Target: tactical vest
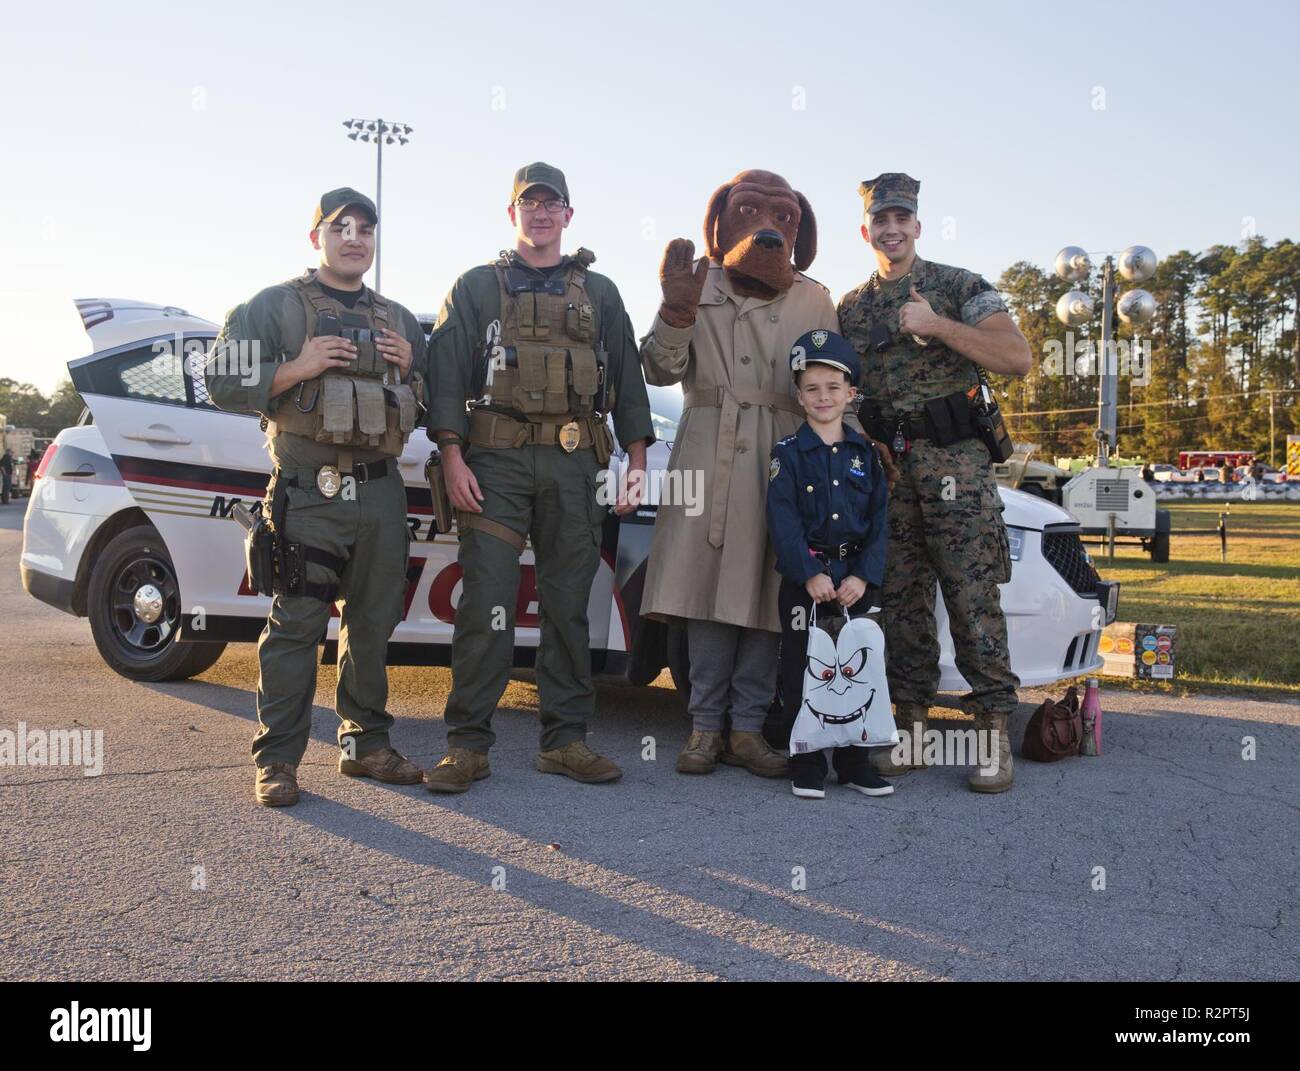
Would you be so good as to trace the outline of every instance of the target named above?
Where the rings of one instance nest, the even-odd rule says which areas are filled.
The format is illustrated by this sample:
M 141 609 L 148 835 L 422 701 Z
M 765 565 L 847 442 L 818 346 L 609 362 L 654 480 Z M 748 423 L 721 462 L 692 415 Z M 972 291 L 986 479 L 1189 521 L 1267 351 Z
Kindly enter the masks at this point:
M 421 377 L 413 370 L 409 384 L 397 383 L 398 371 L 384 360 L 371 340 L 354 340 L 359 355 L 349 368 L 339 368 L 304 382 L 281 398 L 273 420 L 268 423 L 268 435 L 288 432 L 340 447 L 370 447 L 390 456 L 399 456 L 416 423 L 418 403 L 422 402 L 423 386 Z M 327 313 L 341 320 L 345 313 L 363 314 L 372 333 L 389 328 L 389 303 L 375 291 L 367 291 L 370 304 L 349 310 L 315 285 L 316 273 L 311 270 L 287 282 L 302 300 L 306 323 L 305 342 L 317 334 L 319 313 Z
M 932 338 L 925 347 L 899 329 L 899 313 L 910 297 L 911 281 L 906 279 L 886 290 L 874 275 L 852 309 L 846 309 L 842 318 L 845 330 L 862 356 L 862 396 L 868 408 L 879 410 L 887 419 L 920 412 L 926 400 L 968 389 L 979 382 L 974 363 Z M 960 321 L 961 310 L 928 264 L 928 271 L 919 290 L 937 314 Z M 872 326 L 883 319 L 893 341 L 883 353 L 876 353 L 867 342 Z
M 562 279 L 549 279 L 513 267 L 504 255 L 494 262 L 500 292 L 502 357 L 494 368 L 491 393 L 496 403 L 519 410 L 530 422 L 572 420 L 593 414 L 602 373 L 595 349 L 601 338 L 595 309 L 585 290 L 586 269 L 595 259 L 593 252 L 579 248 Z M 613 407 L 613 389 L 608 387 L 604 402 L 605 411 Z

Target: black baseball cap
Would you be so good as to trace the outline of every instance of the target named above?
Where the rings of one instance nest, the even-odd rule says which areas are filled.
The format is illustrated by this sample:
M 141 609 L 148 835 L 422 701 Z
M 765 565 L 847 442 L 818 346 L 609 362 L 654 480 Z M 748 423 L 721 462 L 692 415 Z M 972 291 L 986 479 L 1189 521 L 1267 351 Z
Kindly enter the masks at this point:
M 315 230 L 323 223 L 332 223 L 348 206 L 356 206 L 365 210 L 370 215 L 372 223 L 378 224 L 378 213 L 374 202 L 367 196 L 351 188 L 344 187 L 329 191 L 321 196 L 315 210 L 311 229 Z
M 541 162 L 534 162 L 519 169 L 515 174 L 512 188 L 511 203 L 515 202 L 528 188 L 535 186 L 543 186 L 560 196 L 566 204 L 570 203 L 569 192 L 563 171 L 551 165 Z

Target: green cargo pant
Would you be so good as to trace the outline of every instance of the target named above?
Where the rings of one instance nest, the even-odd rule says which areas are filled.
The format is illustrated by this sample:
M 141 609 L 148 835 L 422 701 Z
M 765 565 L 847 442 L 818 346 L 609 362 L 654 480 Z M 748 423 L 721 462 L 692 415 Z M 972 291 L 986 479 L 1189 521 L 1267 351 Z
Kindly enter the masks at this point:
M 594 708 L 587 606 L 600 558 L 601 527 L 607 509 L 595 497 L 600 467 L 590 447 L 567 454 L 557 445 L 527 445 L 517 448 L 467 447 L 466 459 L 484 497 L 482 515 L 532 539 L 539 610 L 540 646 L 535 657 L 543 751 L 586 738 L 586 724 Z M 514 633 L 520 572 L 519 552 L 504 540 L 471 527 L 460 534 L 458 561 L 463 571 L 462 592 L 456 609 L 452 656 L 453 687 L 445 709 L 449 745 L 486 753 L 494 742 L 491 718 L 507 685 L 514 658 Z
M 387 476 L 352 486 L 356 495 L 326 498 L 308 478 L 310 470 L 298 470 L 299 486 L 289 486 L 284 538 L 348 559 L 341 576 L 316 562 L 307 564 L 308 581 L 339 584 L 340 619 L 336 697 L 339 746 L 359 757 L 387 747 L 393 718 L 386 712 L 388 686 L 386 668 L 387 642 L 404 612 L 409 543 L 405 486 L 393 459 Z M 251 748 L 258 766 L 276 762 L 299 763 L 306 752 L 317 674 L 318 646 L 325 636 L 332 605 L 310 597 L 277 595 L 259 642 L 258 731 Z M 273 478 L 263 510 L 268 510 L 275 486 Z
M 882 599 L 882 624 L 886 640 L 887 677 L 892 701 L 931 705 L 940 679 L 940 652 L 934 608 L 937 582 L 948 615 L 956 666 L 972 689 L 962 704 L 966 712 L 1006 714 L 1015 710 L 1019 681 L 1010 666 L 1007 631 L 998 585 L 1010 579 L 1011 563 L 1000 498 L 990 467 L 988 451 L 979 440 L 969 439 L 943 448 L 923 439 L 914 442 L 910 451 L 896 459 L 901 476 L 890 494 L 888 507 L 890 534 Z

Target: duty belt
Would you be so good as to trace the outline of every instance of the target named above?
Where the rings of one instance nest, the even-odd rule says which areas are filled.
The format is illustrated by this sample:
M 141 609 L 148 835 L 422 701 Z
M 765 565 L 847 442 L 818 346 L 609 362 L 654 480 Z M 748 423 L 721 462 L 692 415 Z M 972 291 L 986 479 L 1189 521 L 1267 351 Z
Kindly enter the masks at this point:
M 813 555 L 824 560 L 838 560 L 842 561 L 855 556 L 860 553 L 864 546 L 864 542 L 859 540 L 832 545 L 810 544 L 809 548 Z
M 866 414 L 860 419 L 865 430 L 875 439 L 886 444 L 895 455 L 908 452 L 911 442 L 931 438 L 924 413 L 912 413 L 892 416 Z
M 692 408 L 721 408 L 721 412 L 713 475 L 713 493 L 711 502 L 708 542 L 717 549 L 723 545 L 731 473 L 737 448 L 736 440 L 740 410 L 758 406 L 802 416 L 803 412 L 794 396 L 784 393 L 718 386 L 720 387 L 687 391 L 684 395 L 683 412 Z
M 277 468 L 276 475 L 289 485 L 299 487 L 316 487 L 326 498 L 332 498 L 341 491 L 343 477 L 351 476 L 358 485 L 386 477 L 390 471 L 389 459 L 382 459 L 366 463 L 354 463 L 350 470 L 345 471 L 336 466 Z
M 598 416 L 584 416 L 573 418 L 543 418 L 537 422 L 513 417 L 506 414 L 484 409 L 471 409 L 468 440 L 471 445 L 499 448 L 518 448 L 529 444 L 560 445 L 570 452 L 574 449 L 592 447 L 595 442 L 595 422 L 602 419 Z M 566 427 L 576 423 L 578 436 L 577 443 L 569 447 L 565 441 Z

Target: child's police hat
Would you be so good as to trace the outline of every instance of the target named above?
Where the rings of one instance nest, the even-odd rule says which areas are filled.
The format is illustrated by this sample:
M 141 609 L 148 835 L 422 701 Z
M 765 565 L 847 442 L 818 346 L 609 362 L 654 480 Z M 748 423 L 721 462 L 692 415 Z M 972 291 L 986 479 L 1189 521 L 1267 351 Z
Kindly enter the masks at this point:
M 789 358 L 791 371 L 796 374 L 811 364 L 823 364 L 839 369 L 847 375 L 851 384 L 857 385 L 860 372 L 860 362 L 857 354 L 848 340 L 838 333 L 823 329 L 808 331 L 798 338 L 791 349 Z

